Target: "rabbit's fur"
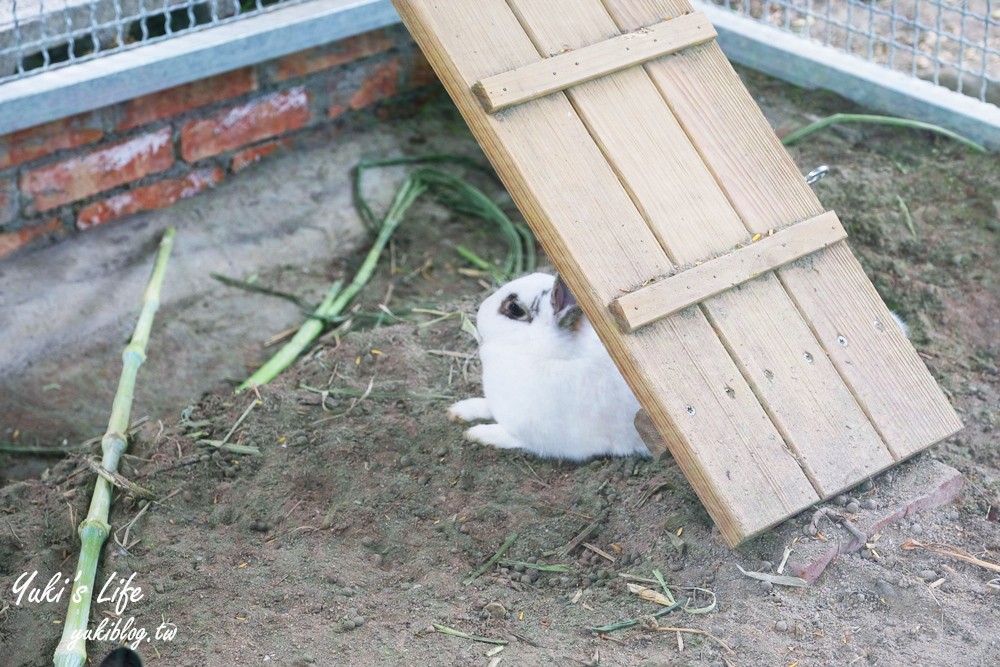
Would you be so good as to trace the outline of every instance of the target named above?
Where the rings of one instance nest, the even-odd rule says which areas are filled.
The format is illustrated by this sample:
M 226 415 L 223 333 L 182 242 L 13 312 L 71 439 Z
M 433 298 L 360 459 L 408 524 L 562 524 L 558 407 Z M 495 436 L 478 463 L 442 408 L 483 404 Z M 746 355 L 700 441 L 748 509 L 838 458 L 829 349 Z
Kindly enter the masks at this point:
M 497 423 L 475 425 L 465 432 L 468 440 L 501 448 L 519 448 L 541 457 L 579 461 L 598 456 L 649 455 L 633 423 L 639 404 L 561 278 L 537 272 L 505 284 L 482 303 L 477 314 L 477 327 L 480 337 L 479 355 L 482 363 L 484 398 L 465 399 L 451 406 L 448 414 L 457 421 L 491 420 Z

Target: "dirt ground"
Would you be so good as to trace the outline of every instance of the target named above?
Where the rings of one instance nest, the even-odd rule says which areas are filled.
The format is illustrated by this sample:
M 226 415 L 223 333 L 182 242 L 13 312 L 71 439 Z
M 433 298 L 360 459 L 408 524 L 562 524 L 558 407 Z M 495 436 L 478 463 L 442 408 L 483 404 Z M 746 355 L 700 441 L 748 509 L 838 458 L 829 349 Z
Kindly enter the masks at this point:
M 768 588 L 738 571 L 774 569 L 786 545 L 772 532 L 734 550 L 727 549 L 673 460 L 597 460 L 576 466 L 465 443 L 443 411 L 450 400 L 479 394 L 479 371 L 473 339 L 461 329 L 460 312 L 471 316 L 486 290 L 448 245 L 459 242 L 490 258 L 503 248 L 488 231 L 428 204 L 417 207 L 362 297 L 362 310 L 376 313 L 380 302 L 399 315 L 415 307 L 451 314 L 410 313 L 402 320 L 386 317 L 341 337 L 328 335 L 293 369 L 260 391 L 261 400 L 233 432 L 231 442 L 259 447 L 260 456 L 212 453 L 199 439 L 223 439 L 255 399 L 220 387 L 191 406 L 148 416 L 123 462 L 122 474 L 157 495 L 151 504 L 117 492 L 110 519 L 114 536 L 105 549 L 97 581 L 131 576 L 144 595 L 116 616 L 113 602 L 94 605 L 92 627 L 105 618 L 150 635 L 139 648 L 150 665 L 731 665 L 747 667 L 807 665 L 995 665 L 1000 659 L 1000 603 L 996 572 L 898 546 L 907 538 L 952 544 L 995 563 L 1000 547 L 1000 527 L 994 505 L 1000 496 L 1000 370 L 1000 167 L 995 156 L 979 156 L 944 140 L 898 130 L 853 126 L 816 135 L 790 149 L 803 170 L 827 163 L 833 170 L 816 188 L 825 205 L 838 211 L 864 266 L 887 301 L 911 323 L 913 342 L 965 420 L 964 432 L 924 454 L 960 469 L 967 481 L 959 501 L 887 527 L 878 540 L 878 558 L 842 556 L 809 588 Z M 74 528 L 85 513 L 94 477 L 77 457 L 52 462 L 42 475 L 0 488 L 0 665 L 50 665 L 67 602 L 18 602 L 12 587 L 20 574 L 38 570 L 36 584 L 72 570 L 78 543 Z M 670 585 L 712 590 L 718 606 L 706 614 L 671 613 L 659 625 L 705 630 L 711 637 L 634 628 L 599 635 L 589 628 L 652 613 L 657 607 L 628 593 L 623 573 L 650 579 L 658 569 Z M 752 91 L 780 133 L 851 105 L 835 97 L 797 90 L 744 72 Z M 462 583 L 515 532 L 518 536 L 505 556 L 526 564 L 491 567 L 467 586 Z M 329 279 L 354 273 L 360 253 L 313 267 Z M 509 642 L 504 647 L 429 631 L 432 624 Z M 587 542 L 615 560 L 583 547 L 551 556 L 593 523 Z M 878 496 L 884 480 L 850 494 L 859 501 Z M 108 640 L 89 643 L 90 655 L 101 656 L 116 644 Z M 152 636 L 163 622 L 177 628 L 172 641 Z M 264 274 L 260 282 L 294 290 L 276 274 Z M 412 153 L 434 152 L 435 136 L 428 136 Z M 442 101 L 431 113 L 455 118 L 449 103 Z M 156 376 L 140 372 L 140 383 L 156 383 Z M 453 131 L 473 142 L 457 121 Z M 155 326 L 149 354 L 157 354 Z

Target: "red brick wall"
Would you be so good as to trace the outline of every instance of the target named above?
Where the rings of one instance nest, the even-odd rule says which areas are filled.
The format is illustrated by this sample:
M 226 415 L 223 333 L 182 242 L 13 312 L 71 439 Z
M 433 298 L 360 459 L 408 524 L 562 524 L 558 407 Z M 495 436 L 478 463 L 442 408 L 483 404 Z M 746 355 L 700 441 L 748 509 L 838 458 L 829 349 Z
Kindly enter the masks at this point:
M 170 205 L 214 186 L 260 160 L 281 151 L 294 150 L 296 133 L 319 124 L 344 123 L 374 113 L 383 118 L 395 104 L 412 107 L 423 97 L 413 92 L 436 84 L 434 74 L 402 28 L 395 26 L 174 88 L 0 137 L 0 258 L 116 220 L 126 224 L 129 215 Z

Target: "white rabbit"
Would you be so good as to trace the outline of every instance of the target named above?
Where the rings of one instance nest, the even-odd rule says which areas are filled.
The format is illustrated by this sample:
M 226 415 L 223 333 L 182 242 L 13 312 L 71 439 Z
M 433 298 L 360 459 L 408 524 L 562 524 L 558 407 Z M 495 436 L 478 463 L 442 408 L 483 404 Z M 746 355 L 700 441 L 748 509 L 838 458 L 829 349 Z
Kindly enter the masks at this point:
M 538 272 L 505 284 L 482 303 L 477 316 L 485 398 L 473 398 L 457 402 L 447 411 L 455 421 L 493 420 L 497 423 L 476 425 L 465 431 L 468 440 L 501 448 L 519 448 L 541 457 L 578 461 L 597 456 L 650 455 L 633 424 L 639 404 L 561 278 Z

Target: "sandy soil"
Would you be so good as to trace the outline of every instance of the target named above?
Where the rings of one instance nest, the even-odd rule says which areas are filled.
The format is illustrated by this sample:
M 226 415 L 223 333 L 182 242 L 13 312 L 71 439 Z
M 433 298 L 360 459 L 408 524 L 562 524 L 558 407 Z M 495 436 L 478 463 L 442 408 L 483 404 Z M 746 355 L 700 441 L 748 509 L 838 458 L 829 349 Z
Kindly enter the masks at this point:
M 163 621 L 177 626 L 175 639 L 142 641 L 142 654 L 151 665 L 742 665 L 994 665 L 1000 657 L 997 574 L 976 566 L 898 547 L 907 537 L 952 544 L 992 561 L 1000 550 L 1000 529 L 993 506 L 1000 495 L 998 332 L 1000 328 L 1000 169 L 995 157 L 974 155 L 947 141 L 890 129 L 852 127 L 815 136 L 791 150 L 804 171 L 825 162 L 833 173 L 817 187 L 824 204 L 839 211 L 864 266 L 888 302 L 911 322 L 914 343 L 968 424 L 962 433 L 925 454 L 960 469 L 967 481 L 959 502 L 907 519 L 881 533 L 877 558 L 840 557 L 811 588 L 769 588 L 740 574 L 736 566 L 766 571 L 779 561 L 785 544 L 771 532 L 735 550 L 727 549 L 673 460 L 598 460 L 575 466 L 467 444 L 443 412 L 449 399 L 475 395 L 479 389 L 475 344 L 455 316 L 444 319 L 419 314 L 336 337 L 328 336 L 291 371 L 261 391 L 261 401 L 233 433 L 233 442 L 259 447 L 261 456 L 214 455 L 198 439 L 222 439 L 253 399 L 219 389 L 189 407 L 150 416 L 125 457 L 122 474 L 157 494 L 152 504 L 118 493 L 110 517 L 116 537 L 105 549 L 98 581 L 131 576 L 144 595 L 117 617 L 112 603 L 94 605 L 94 625 L 106 618 L 153 634 Z M 0 665 L 50 665 L 66 602 L 18 602 L 12 587 L 20 573 L 38 570 L 39 582 L 74 567 L 77 523 L 85 513 L 93 478 L 79 458 L 53 463 L 41 477 L 13 483 L 0 490 Z M 421 307 L 471 315 L 485 291 L 444 241 L 461 242 L 490 257 L 501 250 L 487 232 L 428 205 L 419 207 L 394 244 L 394 274 L 386 261 L 363 297 L 364 310 L 374 310 L 392 285 L 391 310 Z M 658 620 L 659 625 L 703 629 L 715 637 L 655 631 L 638 627 L 601 635 L 589 628 L 650 613 L 657 607 L 628 593 L 622 573 L 650 579 L 656 569 L 674 586 L 710 589 L 719 600 L 714 611 L 699 615 L 675 612 Z M 780 132 L 828 113 L 851 110 L 842 99 L 795 90 L 749 74 L 751 88 Z M 505 556 L 530 564 L 493 566 L 467 586 L 462 581 L 515 532 L 519 535 Z M 434 623 L 510 643 L 491 657 L 496 646 L 426 630 Z M 315 268 L 330 278 L 354 271 L 358 255 Z M 587 542 L 610 557 L 584 547 L 551 555 L 593 523 Z M 878 495 L 883 479 L 850 494 L 859 501 Z M 115 642 L 91 642 L 91 655 L 103 655 Z M 915 233 L 909 231 L 900 201 L 905 202 Z M 413 151 L 433 150 L 434 136 Z M 363 400 L 333 390 L 365 393 Z M 543 571 L 560 563 L 566 572 Z

